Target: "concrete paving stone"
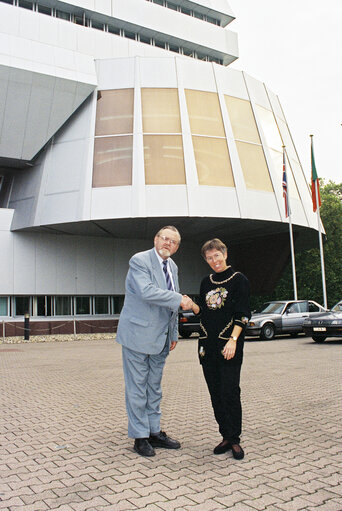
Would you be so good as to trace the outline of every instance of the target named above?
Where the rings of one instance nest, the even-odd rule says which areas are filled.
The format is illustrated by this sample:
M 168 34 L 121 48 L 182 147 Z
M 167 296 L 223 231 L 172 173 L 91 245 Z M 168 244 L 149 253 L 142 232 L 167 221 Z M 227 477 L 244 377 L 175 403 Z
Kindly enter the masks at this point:
M 236 492 L 232 492 L 231 494 L 219 497 L 219 496 L 214 499 L 216 501 L 220 504 L 225 506 L 229 509 L 238 503 L 249 500 L 250 498 L 251 497 L 243 492 L 237 491 Z
M 7 511 L 13 506 L 13 507 L 16 506 L 21 507 L 23 510 L 25 505 L 22 499 L 17 496 L 9 499 L 6 499 L 6 501 L 1 501 L 0 499 L 0 509 L 3 509 Z
M 238 502 L 233 505 L 227 508 L 233 511 L 255 511 L 255 509 L 248 505 L 243 502 Z
M 156 501 L 156 505 L 158 505 L 162 510 L 167 511 L 173 511 L 177 509 L 181 509 L 184 511 L 191 510 L 192 506 L 196 504 L 193 500 L 191 500 L 185 496 L 180 496 L 175 499 L 162 502 L 160 501 Z
M 186 492 L 184 494 L 192 492 L 192 490 L 187 490 L 187 487 L 181 486 L 174 490 L 169 490 L 164 484 L 159 482 L 153 483 L 147 486 L 141 486 L 135 488 L 135 492 L 141 496 L 145 496 L 149 495 L 152 491 L 160 493 L 163 497 L 168 498 L 173 498 L 179 494 L 183 494 L 182 492 Z
M 296 497 L 300 496 L 304 498 L 309 493 L 299 487 L 298 488 L 291 486 L 275 491 L 273 490 L 272 494 L 278 498 L 285 502 L 287 502 Z
M 341 502 L 328 501 L 330 502 L 326 503 L 317 506 L 311 507 L 313 506 L 309 506 L 306 511 L 341 511 L 342 507 L 341 506 Z
M 156 492 L 152 491 L 149 495 L 143 497 L 139 496 L 139 498 L 129 498 L 130 501 L 137 506 L 142 507 L 147 506 L 145 505 L 156 503 L 164 502 L 167 500 L 163 496 Z
M 49 489 L 41 492 L 35 493 L 31 495 L 29 495 L 21 494 L 20 498 L 24 501 L 25 504 L 32 504 L 36 502 L 43 501 L 47 499 L 51 499 L 56 498 L 56 493 L 52 491 L 54 490 Z
M 253 508 L 260 511 L 272 509 L 272 507 L 279 503 L 280 503 L 284 502 L 279 498 L 273 495 L 269 494 L 265 494 L 257 498 L 246 500 L 245 499 L 244 504 L 249 505 Z
M 305 499 L 314 504 L 316 503 L 319 504 L 326 502 L 330 500 L 335 500 L 339 498 L 339 497 L 335 492 L 327 490 L 328 489 L 320 489 L 315 492 L 311 494 L 305 495 Z M 342 505 L 342 499 L 340 499 L 341 501 L 341 507 Z
M 64 505 L 70 505 L 76 503 L 82 502 L 82 500 L 78 495 L 74 493 L 71 493 L 60 497 L 56 496 L 55 498 L 44 499 L 45 503 L 47 504 L 50 509 L 57 509 L 59 506 Z
M 221 509 L 225 509 L 227 508 L 223 505 L 218 503 L 216 500 L 211 499 L 196 505 L 186 508 L 190 511 L 218 511 Z
M 72 508 L 76 511 L 96 510 L 101 506 L 108 507 L 108 503 L 101 497 L 98 496 L 86 501 L 79 502 L 70 504 Z
M 281 503 L 277 503 L 277 507 L 282 510 L 285 511 L 297 511 L 304 510 L 306 511 L 307 509 L 311 504 L 306 498 L 300 497 L 296 497 L 287 502 Z
M 83 483 L 79 483 L 72 486 L 65 487 L 67 486 L 65 486 L 57 488 L 56 487 L 52 487 L 55 494 L 59 497 L 61 497 L 67 495 L 71 493 L 77 493 L 83 491 L 87 492 L 90 489 Z
M 126 489 L 119 493 L 112 493 L 110 490 L 103 494 L 105 499 L 106 500 L 111 504 L 116 506 L 120 501 L 124 500 L 139 499 L 140 495 L 134 490 L 130 489 Z
M 258 498 L 266 494 L 273 494 L 277 496 L 278 496 L 278 491 L 276 491 L 274 487 L 272 487 L 269 485 L 265 484 L 261 484 L 256 487 L 250 488 L 245 484 L 243 489 L 244 493 L 245 493 L 251 497 L 256 498 Z M 281 498 L 280 494 L 278 498 Z
M 24 506 L 11 506 L 10 511 L 46 511 L 50 509 L 43 501 L 39 502 L 36 502 L 31 505 L 24 504 L 26 505 Z M 70 507 L 67 511 L 73 511 Z M 58 510 L 60 509 L 59 507 Z

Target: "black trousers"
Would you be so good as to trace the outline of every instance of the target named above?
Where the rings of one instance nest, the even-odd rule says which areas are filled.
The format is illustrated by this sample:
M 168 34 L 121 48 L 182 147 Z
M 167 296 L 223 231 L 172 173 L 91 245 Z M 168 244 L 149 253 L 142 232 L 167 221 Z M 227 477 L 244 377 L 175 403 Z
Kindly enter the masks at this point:
M 230 361 L 218 360 L 208 358 L 202 361 L 202 366 L 205 378 L 209 391 L 214 412 L 215 418 L 219 426 L 219 430 L 222 437 L 232 444 L 240 443 L 240 439 L 242 423 L 242 412 L 240 396 L 240 382 L 241 364 L 231 363 Z

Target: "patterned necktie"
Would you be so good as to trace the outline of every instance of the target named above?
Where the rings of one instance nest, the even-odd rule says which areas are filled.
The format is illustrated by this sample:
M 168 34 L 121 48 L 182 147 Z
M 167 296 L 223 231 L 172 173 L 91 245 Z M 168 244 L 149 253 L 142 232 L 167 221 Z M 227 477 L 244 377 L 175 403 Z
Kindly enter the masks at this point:
M 173 288 L 171 280 L 169 273 L 167 269 L 167 260 L 164 260 L 163 263 L 163 272 L 164 272 L 167 285 L 168 290 L 174 291 L 173 290 Z

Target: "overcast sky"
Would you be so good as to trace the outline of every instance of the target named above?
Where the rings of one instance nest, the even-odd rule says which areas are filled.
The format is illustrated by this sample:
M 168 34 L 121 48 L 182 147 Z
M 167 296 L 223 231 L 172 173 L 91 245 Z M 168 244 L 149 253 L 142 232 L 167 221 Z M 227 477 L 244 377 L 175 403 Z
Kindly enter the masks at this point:
M 231 66 L 242 70 L 262 81 L 279 97 L 306 176 L 310 179 L 311 168 L 310 159 L 310 134 L 314 134 L 314 148 L 316 165 L 318 176 L 338 183 L 342 183 L 342 5 L 342 0 L 251 0 L 228 0 L 236 18 L 228 27 L 238 33 L 240 58 Z

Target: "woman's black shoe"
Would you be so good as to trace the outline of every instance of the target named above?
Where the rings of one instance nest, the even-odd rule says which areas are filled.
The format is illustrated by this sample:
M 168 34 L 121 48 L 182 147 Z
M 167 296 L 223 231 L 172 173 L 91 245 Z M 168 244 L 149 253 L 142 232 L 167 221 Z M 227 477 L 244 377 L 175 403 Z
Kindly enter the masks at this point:
M 240 460 L 244 458 L 244 452 L 242 448 L 239 444 L 232 444 L 231 447 L 232 452 L 235 459 Z
M 214 448 L 213 452 L 215 455 L 222 454 L 226 452 L 231 449 L 231 445 L 227 440 L 223 440 Z
M 155 452 L 153 448 L 150 444 L 147 438 L 137 438 L 139 439 L 135 439 L 134 445 L 134 449 L 139 455 L 149 457 L 155 456 Z

